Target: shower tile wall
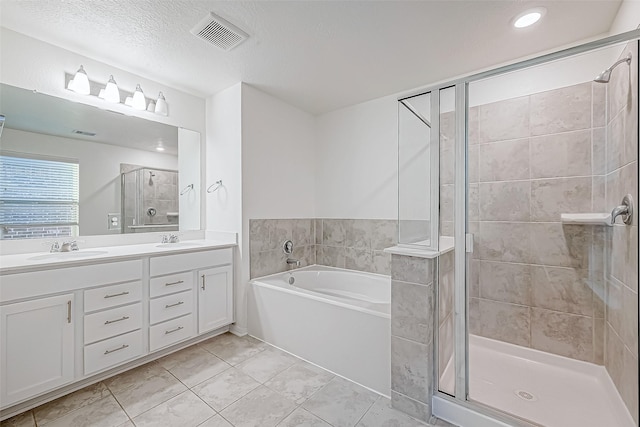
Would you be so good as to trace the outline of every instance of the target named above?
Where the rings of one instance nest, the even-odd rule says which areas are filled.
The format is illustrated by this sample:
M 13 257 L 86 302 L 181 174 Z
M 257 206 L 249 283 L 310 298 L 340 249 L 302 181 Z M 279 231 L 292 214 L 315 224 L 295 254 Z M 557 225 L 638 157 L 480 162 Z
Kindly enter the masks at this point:
M 391 275 L 391 259 L 390 254 L 384 253 L 383 249 L 397 244 L 397 220 L 347 219 L 316 219 L 316 254 L 317 264 L 387 275 Z
M 469 201 L 470 229 L 475 235 L 475 246 L 472 260 L 469 309 L 471 333 L 580 360 L 602 364 L 604 339 L 604 272 L 603 268 L 605 233 L 604 227 L 562 225 L 559 214 L 604 211 L 604 170 L 606 85 L 589 82 L 581 84 L 475 107 L 470 110 L 469 131 Z
M 610 238 L 607 264 L 606 289 L 607 300 L 604 330 L 605 344 L 604 365 L 638 426 L 638 227 L 637 215 L 635 213 L 632 226 L 617 224 L 609 230 Z M 621 57 L 630 52 L 634 53 L 631 68 L 624 66 L 617 67 L 613 72 L 608 88 L 608 107 L 606 161 L 605 169 L 606 203 L 607 210 L 619 205 L 623 196 L 628 193 L 632 194 L 637 208 L 638 198 L 638 56 L 638 42 L 633 42 L 627 46 Z
M 391 397 L 393 407 L 423 421 L 428 421 L 431 415 L 431 399 L 433 392 L 433 353 L 433 336 L 435 303 L 434 278 L 434 260 L 393 254 L 391 265 L 392 288 L 391 295 Z
M 290 268 L 286 263 L 287 256 L 282 252 L 282 243 L 289 238 L 294 242 L 294 252 L 291 257 L 301 260 L 301 266 L 316 264 L 389 275 L 391 270 L 390 263 L 390 255 L 382 252 L 384 248 L 394 246 L 397 241 L 397 222 L 393 220 L 351 219 L 251 219 L 250 224 L 250 274 L 252 278 L 286 271 Z
M 154 176 L 150 178 L 148 173 L 142 177 L 143 193 L 143 207 L 145 224 L 164 224 L 176 222 L 175 218 L 167 215 L 168 212 L 178 212 L 178 175 L 176 172 L 149 170 L 153 172 Z M 148 208 L 154 207 L 157 212 L 155 216 L 151 216 L 146 214 Z

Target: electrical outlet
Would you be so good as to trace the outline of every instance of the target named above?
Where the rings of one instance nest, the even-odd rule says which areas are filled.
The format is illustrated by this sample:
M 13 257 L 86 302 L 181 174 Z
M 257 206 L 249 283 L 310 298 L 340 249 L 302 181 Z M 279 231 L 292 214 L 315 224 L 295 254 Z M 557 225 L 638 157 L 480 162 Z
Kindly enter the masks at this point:
M 120 213 L 108 213 L 108 230 L 120 230 L 121 228 L 121 217 Z

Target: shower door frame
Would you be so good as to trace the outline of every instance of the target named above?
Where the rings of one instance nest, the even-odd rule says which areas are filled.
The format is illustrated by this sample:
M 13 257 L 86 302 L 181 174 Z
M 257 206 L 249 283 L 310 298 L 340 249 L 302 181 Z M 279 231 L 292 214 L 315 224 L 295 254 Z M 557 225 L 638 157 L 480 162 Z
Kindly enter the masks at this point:
M 421 90 L 420 93 L 430 92 L 439 94 L 440 90 L 455 85 L 455 121 L 454 222 L 454 248 L 455 252 L 454 265 L 454 337 L 455 397 L 439 390 L 438 348 L 439 340 L 438 328 L 434 328 L 434 340 L 436 352 L 434 359 L 434 382 L 432 406 L 434 416 L 442 415 L 443 419 L 451 418 L 452 412 L 476 426 L 520 426 L 525 427 L 535 425 L 526 421 L 475 401 L 469 400 L 468 349 L 468 337 L 467 328 L 468 322 L 469 262 L 473 247 L 473 236 L 469 233 L 468 220 L 468 104 L 470 83 L 499 75 L 566 58 L 598 49 L 633 40 L 640 40 L 640 27 L 638 29 L 607 37 L 537 57 L 454 80 Z M 440 302 L 436 293 L 436 306 Z M 439 283 L 435 291 L 439 293 Z

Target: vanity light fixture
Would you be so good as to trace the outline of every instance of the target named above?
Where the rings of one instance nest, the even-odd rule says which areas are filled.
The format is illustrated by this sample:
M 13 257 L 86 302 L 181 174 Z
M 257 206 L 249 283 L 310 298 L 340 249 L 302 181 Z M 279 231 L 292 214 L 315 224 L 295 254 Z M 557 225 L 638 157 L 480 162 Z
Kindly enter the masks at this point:
M 159 92 L 158 98 L 155 104 L 155 113 L 160 115 L 167 116 L 168 114 L 168 107 L 164 96 L 162 92 Z
M 516 16 L 513 20 L 513 26 L 516 28 L 523 28 L 528 27 L 534 24 L 540 20 L 544 16 L 546 12 L 546 8 L 540 7 L 538 8 L 530 9 Z
M 132 107 L 139 110 L 146 110 L 147 106 L 146 101 L 146 99 L 139 83 L 137 85 L 132 98 Z
M 147 100 L 142 89 L 140 84 L 136 84 L 136 88 L 133 93 L 121 90 L 118 86 L 112 74 L 104 87 L 99 90 L 98 98 L 111 103 L 119 104 L 124 97 L 124 104 L 141 111 L 145 111 L 159 115 L 168 116 L 168 105 L 162 92 L 159 92 L 158 100 Z M 99 83 L 90 81 L 83 66 L 81 65 L 76 74 L 65 73 L 66 88 L 79 94 L 97 97 L 94 93 L 98 92 L 98 88 L 103 86 Z M 91 94 L 92 88 L 94 92 Z
M 86 95 L 90 95 L 90 85 L 88 77 L 82 65 L 80 67 L 75 74 L 73 80 L 69 81 L 68 88 L 69 89 L 79 94 Z
M 109 80 L 106 85 L 104 91 L 104 99 L 109 102 L 116 103 L 120 103 L 120 94 L 119 89 L 112 74 Z

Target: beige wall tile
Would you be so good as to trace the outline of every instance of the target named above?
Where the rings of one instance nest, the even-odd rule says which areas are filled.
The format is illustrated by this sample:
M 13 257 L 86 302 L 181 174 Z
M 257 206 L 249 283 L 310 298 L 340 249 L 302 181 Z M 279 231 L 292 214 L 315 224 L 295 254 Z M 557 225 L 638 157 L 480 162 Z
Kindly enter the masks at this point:
M 638 386 L 638 360 L 637 355 L 633 355 L 626 347 L 623 354 L 623 366 L 624 374 L 621 382 L 620 393 L 637 426 L 638 424 L 638 409 L 639 411 L 638 400 L 639 393 Z
M 448 363 L 451 361 L 453 366 L 453 359 L 452 361 L 454 350 L 454 331 L 453 333 L 454 323 L 453 314 L 449 314 L 443 321 L 439 328 L 438 357 L 439 377 L 441 378 Z M 453 392 L 453 390 L 445 390 L 448 392 Z M 439 385 L 442 389 L 442 384 Z
M 489 338 L 496 339 L 514 344 L 528 347 L 530 344 L 530 309 L 526 306 L 516 305 L 512 304 L 472 298 L 470 302 L 475 302 L 474 310 L 469 313 L 474 315 L 470 319 L 470 325 L 471 333 Z
M 563 225 L 559 223 L 530 223 L 529 227 L 531 242 L 531 263 L 536 264 L 565 267 L 584 268 L 588 268 L 591 237 L 590 229 L 581 225 Z
M 607 172 L 610 173 L 628 163 L 631 159 L 628 159 L 625 151 L 626 146 L 624 141 L 625 133 L 624 120 L 625 116 L 623 112 L 619 112 L 613 118 L 607 128 Z
M 426 286 L 403 282 L 393 280 L 391 290 L 391 331 L 392 335 L 418 342 L 424 344 L 428 344 L 433 341 L 434 325 L 434 285 Z
M 593 363 L 600 365 L 604 365 L 604 330 L 606 322 L 601 318 L 593 318 L 593 325 Z
M 398 241 L 397 220 L 371 220 L 371 246 L 373 250 L 381 250 L 396 245 Z
M 528 263 L 531 258 L 531 239 L 530 224 L 524 223 L 490 222 L 481 222 L 478 236 L 479 256 L 481 260 L 501 261 L 523 263 Z
M 606 158 L 606 127 L 592 128 L 592 173 L 595 175 L 603 175 L 607 173 Z
M 619 335 L 622 328 L 622 315 L 623 303 L 622 299 L 624 295 L 623 291 L 624 285 L 620 284 L 617 280 L 610 278 L 606 282 L 606 320 L 615 331 Z
M 621 329 L 619 332 L 620 337 L 625 345 L 637 359 L 638 355 L 638 294 L 623 285 L 622 290 L 623 299 L 622 303 L 621 324 Z
M 526 264 L 517 264 L 498 262 L 480 261 L 479 281 L 480 283 L 480 297 L 486 299 L 528 306 L 532 306 L 532 282 L 538 286 L 538 282 L 532 281 L 531 271 L 533 266 Z
M 369 272 L 373 269 L 372 263 L 373 265 L 372 252 L 369 250 L 364 250 L 356 249 L 349 247 L 345 247 L 345 268 L 355 270 Z
M 506 181 L 528 179 L 530 178 L 530 170 L 529 139 L 520 139 L 486 144 L 479 145 L 479 182 L 496 181 Z
M 322 230 L 322 244 L 332 246 L 344 246 L 345 241 L 347 224 L 346 220 L 338 219 L 323 219 Z
M 439 278 L 437 285 L 438 286 L 439 308 L 439 319 L 444 319 L 449 314 L 454 311 L 454 295 L 455 277 L 453 269 L 444 269 L 440 268 L 438 272 Z
M 431 404 L 418 401 L 402 394 L 392 390 L 391 395 L 392 407 L 417 419 L 427 422 L 429 421 L 432 415 Z
M 592 282 L 593 278 L 589 276 L 589 271 L 570 268 L 543 266 L 531 266 L 533 282 L 533 306 L 566 313 L 580 314 L 586 316 L 593 316 L 593 287 Z
M 536 221 L 559 222 L 561 213 L 583 213 L 591 211 L 592 192 L 591 191 L 592 181 L 591 177 L 580 177 L 578 178 L 562 178 L 535 180 L 531 182 L 531 220 Z
M 345 247 L 338 247 L 323 245 L 318 245 L 316 252 L 316 260 L 318 264 L 340 268 L 345 268 Z
M 433 380 L 433 363 L 432 346 L 425 345 L 398 337 L 391 336 L 391 388 L 392 390 L 424 403 L 430 403 Z
M 592 113 L 592 123 L 593 127 L 601 127 L 606 125 L 606 120 L 607 98 L 606 93 L 607 85 L 600 83 L 592 82 L 592 100 L 593 104 Z
M 354 249 L 371 251 L 371 244 L 372 224 L 370 220 L 362 219 L 354 219 L 352 220 L 343 220 L 345 227 L 345 236 L 344 243 L 345 247 Z
M 454 185 L 440 185 L 440 219 L 447 221 L 453 221 L 454 217 Z
M 529 136 L 529 97 L 522 97 L 479 106 L 479 123 L 478 127 L 479 131 L 479 143 L 521 138 Z
M 624 345 L 615 331 L 610 324 L 607 323 L 605 333 L 605 367 L 617 389 L 620 390 L 622 389 L 623 378 L 625 374 L 624 369 Z
M 498 221 L 525 222 L 530 220 L 531 185 L 531 181 L 514 181 L 510 182 L 479 183 L 479 212 L 481 221 Z
M 394 254 L 392 257 L 391 267 L 392 271 L 392 279 L 412 283 L 427 285 L 433 282 L 433 260 L 423 258 L 399 255 Z
M 292 236 L 292 240 L 294 244 L 294 247 L 300 246 L 306 246 L 314 244 L 315 237 L 314 234 L 314 219 L 291 219 Z
M 530 139 L 531 149 L 531 178 L 547 178 L 581 176 L 591 175 L 592 171 L 591 163 L 592 159 L 592 144 L 591 140 L 592 132 L 590 128 L 583 130 L 543 136 Z
M 468 133 L 469 145 L 474 145 L 478 143 L 479 135 L 478 136 L 479 128 L 479 107 L 470 107 L 468 114 Z
M 637 291 L 638 281 L 638 228 L 622 225 L 615 225 L 612 229 L 611 256 L 611 260 L 610 269 L 611 275 L 632 289 Z
M 382 251 L 372 251 L 372 269 L 370 272 L 374 273 L 387 275 L 391 276 L 391 254 L 385 253 Z
M 585 83 L 554 90 L 531 95 L 531 135 L 543 135 L 591 128 L 591 82 Z
M 539 308 L 532 308 L 531 323 L 531 347 L 540 350 L 580 360 L 593 361 L 593 323 L 591 317 L 562 313 Z

